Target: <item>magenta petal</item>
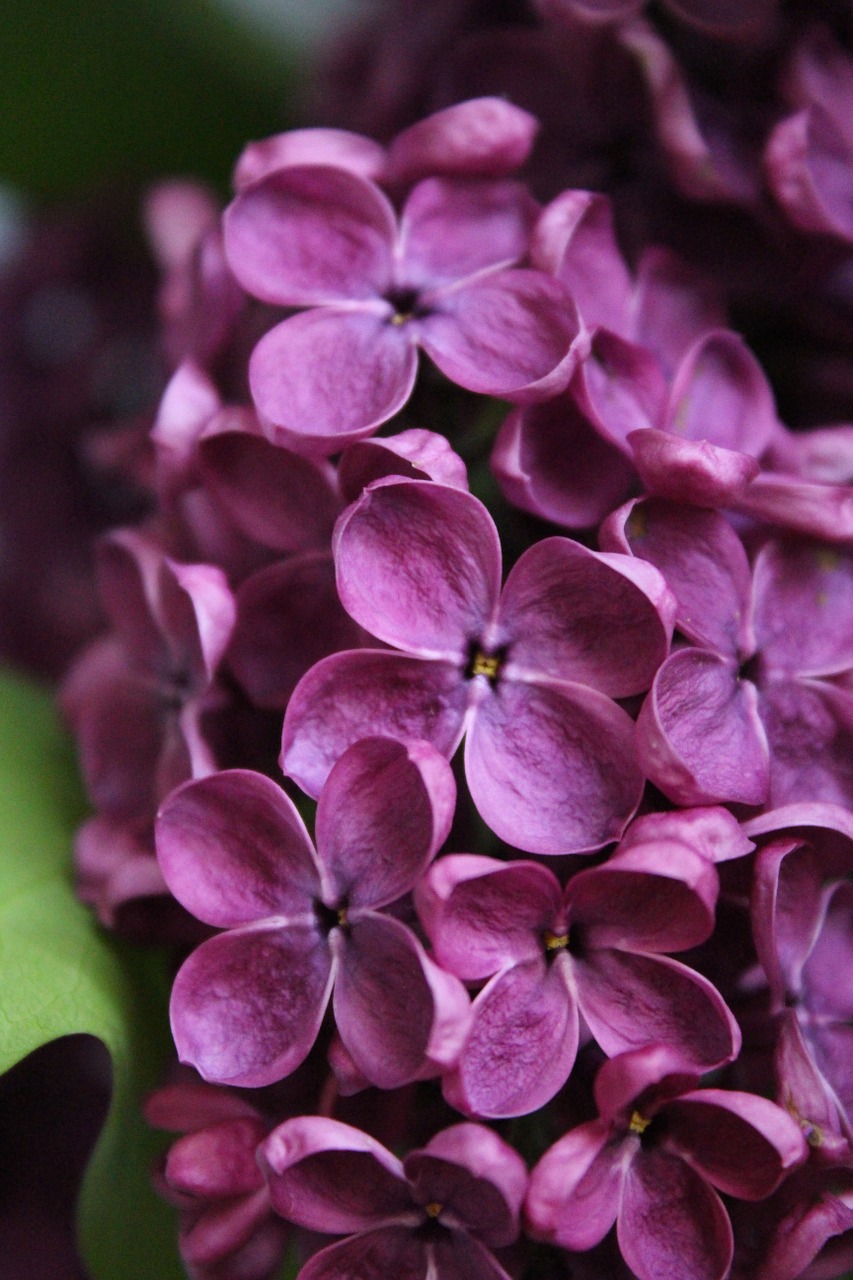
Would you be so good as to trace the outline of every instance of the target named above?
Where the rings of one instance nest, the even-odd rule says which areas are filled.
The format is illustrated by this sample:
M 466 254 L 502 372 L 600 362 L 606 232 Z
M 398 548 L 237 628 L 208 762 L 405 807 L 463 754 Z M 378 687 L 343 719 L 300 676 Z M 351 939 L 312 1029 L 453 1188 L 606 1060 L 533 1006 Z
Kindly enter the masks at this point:
M 377 1226 L 387 1218 L 410 1209 L 411 1201 L 400 1161 L 374 1138 L 340 1121 L 318 1116 L 303 1116 L 286 1121 L 271 1132 L 259 1156 L 269 1182 L 272 1202 L 280 1216 L 310 1230 L 339 1234 L 361 1231 Z
M 460 1123 L 443 1130 L 434 1136 L 422 1151 L 413 1153 L 404 1162 L 407 1175 L 413 1183 L 420 1183 L 413 1189 L 420 1204 L 438 1200 L 448 1205 L 455 1217 L 480 1238 L 493 1247 L 502 1247 L 513 1242 L 519 1234 L 519 1216 L 528 1183 L 527 1166 L 518 1152 L 492 1130 L 480 1124 Z M 456 1182 L 441 1197 L 430 1194 L 433 1172 L 444 1180 L 455 1172 Z M 414 1170 L 424 1170 L 425 1176 L 418 1178 Z M 470 1180 L 459 1176 L 460 1170 L 470 1175 Z M 432 1163 L 426 1172 L 427 1160 Z
M 163 560 L 162 553 L 154 543 L 134 530 L 126 529 L 113 532 L 100 539 L 96 547 L 96 567 L 100 597 L 109 620 L 135 664 L 149 670 L 162 663 L 165 647 L 162 619 L 159 608 L 158 573 Z
M 417 324 L 420 344 L 446 377 L 470 390 L 523 402 L 549 398 L 567 386 L 579 360 L 587 354 L 588 342 L 571 299 L 556 279 L 529 270 L 507 270 L 485 275 L 454 290 L 437 291 L 428 298 L 434 310 Z
M 503 177 L 522 165 L 530 152 L 539 125 L 535 118 L 510 102 L 498 97 L 482 97 L 461 102 L 431 115 L 402 131 L 389 146 L 387 179 L 397 182 L 411 182 L 431 174 L 454 175 L 464 178 Z
M 330 307 L 302 312 L 273 327 L 256 345 L 249 363 L 249 380 L 253 398 L 273 442 L 297 447 L 306 452 L 329 454 L 372 431 L 399 410 L 411 394 L 417 370 L 417 351 L 404 330 L 392 326 L 383 312 L 364 309 L 343 310 Z
M 399 283 L 405 288 L 433 290 L 498 266 L 508 266 L 524 256 L 537 207 L 523 184 L 510 181 L 488 181 L 430 178 L 418 184 L 408 199 L 401 217 Z
M 492 620 L 500 588 L 501 554 L 497 531 L 486 507 L 468 492 L 427 481 L 390 480 L 372 485 L 341 517 L 336 527 L 333 543 L 340 599 L 355 620 L 382 641 L 425 657 L 438 657 L 465 666 L 470 643 L 482 635 Z
M 768 796 L 768 747 L 763 725 L 758 713 L 755 685 L 738 678 L 736 669 L 726 660 L 706 650 L 689 647 L 677 651 L 662 665 L 637 721 L 637 751 L 646 775 L 676 804 L 688 805 L 729 801 L 755 805 L 763 802 Z
M 829 112 L 815 104 L 781 121 L 769 136 L 765 151 L 765 164 L 770 187 L 792 223 L 803 230 L 836 236 L 850 244 L 853 239 L 853 218 L 851 214 L 850 141 Z
M 598 1043 L 609 1056 L 654 1043 L 664 1043 L 688 1062 L 706 1070 L 734 1059 L 740 1046 L 740 1033 L 732 1015 L 716 989 L 702 976 L 671 958 L 600 949 L 574 961 L 579 1007 Z
M 466 991 L 459 980 L 438 968 L 409 929 L 393 917 L 360 911 L 347 932 L 341 934 L 340 965 L 334 992 L 334 1011 L 340 1035 L 358 1068 L 378 1088 L 393 1089 L 425 1075 L 437 1074 L 457 1058 L 470 1022 L 470 1005 Z
M 411 890 L 448 834 L 455 807 L 456 789 L 452 772 L 444 757 L 426 742 L 406 745 L 389 738 L 362 739 L 347 750 L 332 769 L 318 803 L 315 831 L 319 858 L 328 881 L 327 891 L 335 901 L 346 901 L 350 908 L 384 906 Z
M 802 968 L 819 931 L 824 907 L 820 865 L 812 849 L 791 835 L 783 835 L 763 847 L 756 856 L 751 903 L 752 925 L 757 953 L 768 979 L 775 1006 L 782 1007 L 787 995 L 800 993 Z
M 299 1280 L 352 1280 L 356 1276 L 361 1280 L 386 1280 L 393 1276 L 395 1280 L 427 1280 L 430 1275 L 430 1251 L 433 1246 L 425 1243 L 417 1237 L 411 1227 L 401 1227 L 388 1224 L 377 1230 L 366 1231 L 328 1246 L 312 1256 L 299 1272 Z M 443 1269 L 440 1274 L 443 1280 L 458 1280 Z
M 238 160 L 232 178 L 235 189 L 239 191 L 278 169 L 297 165 L 320 164 L 348 170 L 366 179 L 379 180 L 385 168 L 386 160 L 385 148 L 371 139 L 345 130 L 328 128 L 304 128 L 284 132 L 246 145 Z
M 595 849 L 619 837 L 639 801 L 643 783 L 634 756 L 634 727 L 629 717 L 606 696 L 584 686 L 542 681 L 535 685 L 506 681 L 476 709 L 465 745 L 465 766 L 471 794 L 482 817 L 502 839 L 529 853 L 560 854 Z
M 198 683 L 212 680 L 230 639 L 236 616 L 236 606 L 224 572 L 218 566 L 205 564 L 184 564 L 166 559 L 161 566 L 159 576 L 160 607 L 171 660 L 171 674 L 179 679 L 186 673 Z
M 504 970 L 493 978 L 474 1000 L 472 1025 L 457 1066 L 444 1079 L 444 1093 L 449 1103 L 464 1113 L 491 1118 L 525 1115 L 547 1104 L 567 1080 L 576 1057 L 578 1041 L 578 1017 L 566 963 L 559 958 L 549 967 L 542 955 Z
M 666 377 L 671 380 L 684 354 L 695 341 L 709 330 L 721 328 L 725 322 L 725 312 L 715 283 L 667 248 L 652 245 L 644 250 L 638 263 L 635 297 L 635 333 L 640 336 L 644 346 L 655 354 Z
M 742 1199 L 759 1200 L 769 1196 L 791 1169 L 806 1159 L 807 1147 L 799 1125 L 786 1111 L 767 1099 L 737 1090 L 700 1089 L 667 1103 L 666 1115 L 671 1143 L 691 1165 L 719 1190 Z
M 349 300 L 366 300 L 384 292 L 390 283 L 392 248 L 396 230 L 393 208 L 374 184 L 344 169 L 322 166 L 293 166 L 274 172 L 239 195 L 224 213 L 225 247 L 230 267 L 246 291 L 266 302 L 295 307 Z
M 843 1023 L 853 1022 L 853 885 L 843 880 L 828 890 L 825 911 L 821 929 L 803 970 L 803 985 L 806 990 L 809 1011 L 817 1019 L 836 1020 Z
M 728 1216 L 718 1196 L 708 1184 L 685 1163 L 662 1150 L 653 1149 L 639 1153 L 632 1163 L 625 1179 L 618 1222 L 618 1240 L 623 1257 L 639 1280 L 659 1280 L 665 1276 L 689 1277 L 693 1280 L 724 1280 L 732 1260 L 733 1236 Z
M 210 1124 L 197 1132 L 188 1134 L 173 1144 L 168 1153 L 165 1175 L 171 1185 L 189 1194 L 214 1198 L 248 1194 L 264 1185 L 255 1157 L 256 1148 L 266 1136 L 266 1127 L 259 1117 L 244 1117 L 224 1120 Z
M 544 209 L 535 229 L 531 246 L 531 259 L 534 266 L 558 277 L 574 299 L 585 324 L 589 327 L 601 327 L 622 334 L 628 324 L 632 285 L 630 275 L 617 245 L 609 196 L 573 190 L 563 192 Z
M 456 488 L 468 490 L 466 465 L 443 435 L 420 428 L 411 428 L 386 438 L 355 442 L 344 451 L 338 466 L 338 484 L 346 502 L 352 502 L 359 498 L 363 490 L 373 481 L 391 476 L 409 479 L 428 479 Z
M 523 553 L 509 574 L 501 599 L 499 624 L 511 638 L 507 678 L 542 675 L 588 685 L 615 698 L 630 696 L 647 688 L 668 651 L 675 605 L 660 573 L 628 556 L 595 552 L 567 538 L 543 539 Z
M 740 337 L 727 329 L 702 335 L 685 355 L 676 373 L 671 390 L 669 409 L 665 427 L 676 435 L 693 440 L 706 440 L 723 448 L 759 457 L 767 447 L 778 424 L 772 391 L 761 366 Z
M 268 925 L 219 934 L 205 942 L 187 958 L 176 977 L 171 998 L 172 1030 L 180 1060 L 194 1065 L 204 1079 L 251 1088 L 271 1084 L 289 1074 L 304 1060 L 316 1039 L 329 997 L 334 968 L 326 945 L 315 927 L 279 927 Z
M 622 1185 L 629 1163 L 630 1148 L 622 1142 L 614 1141 L 610 1127 L 597 1120 L 577 1126 L 552 1146 L 533 1169 L 526 1204 L 526 1217 L 534 1238 L 548 1239 L 567 1249 L 578 1251 L 589 1249 L 603 1239 L 616 1219 Z
M 791 540 L 766 544 L 757 557 L 754 572 L 754 619 L 756 643 L 769 670 L 807 676 L 827 676 L 853 669 L 853 558 L 847 549 L 809 541 Z
M 468 690 L 456 666 L 423 660 L 381 650 L 354 650 L 328 657 L 311 669 L 295 689 L 285 715 L 280 762 L 285 775 L 293 777 L 307 794 L 318 796 L 333 764 L 348 746 L 362 737 L 379 736 L 427 740 L 448 757 L 454 752 L 463 732 Z
M 747 454 L 721 448 L 706 441 L 684 441 L 670 432 L 649 429 L 630 433 L 629 439 L 638 471 L 645 487 L 652 494 L 685 504 L 712 507 L 734 506 L 740 502 L 760 469 L 759 464 Z
M 797 479 L 787 475 L 764 472 L 757 476 L 737 502 L 737 510 L 762 523 L 780 526 L 808 536 L 832 542 L 850 542 L 853 538 L 853 487 L 846 484 L 821 484 Z
M 792 679 L 774 681 L 761 689 L 760 706 L 771 753 L 770 802 L 774 807 L 794 802 L 817 801 L 839 805 L 849 810 L 853 803 L 853 693 L 824 682 Z
M 320 885 L 312 846 L 303 822 L 289 797 L 267 777 L 245 770 L 231 770 L 192 782 L 169 795 L 157 818 L 156 835 L 159 864 L 170 890 L 189 911 L 208 924 L 228 928 L 272 916 L 309 916 Z

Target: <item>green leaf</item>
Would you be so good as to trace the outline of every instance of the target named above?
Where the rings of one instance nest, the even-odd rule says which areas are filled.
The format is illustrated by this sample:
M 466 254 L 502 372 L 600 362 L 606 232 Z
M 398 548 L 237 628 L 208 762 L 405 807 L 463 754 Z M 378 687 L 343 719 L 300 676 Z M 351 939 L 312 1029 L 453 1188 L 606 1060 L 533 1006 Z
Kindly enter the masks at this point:
M 104 933 L 72 893 L 70 850 L 73 831 L 85 811 L 70 743 L 60 728 L 49 693 L 7 676 L 0 676 L 0 1041 L 0 1071 L 4 1071 L 45 1042 L 68 1033 L 85 1032 L 102 1039 L 112 1056 L 113 1090 L 109 1114 L 88 1169 L 81 1199 L 80 1222 L 83 1252 L 95 1280 L 175 1280 L 184 1274 L 178 1258 L 173 1210 L 159 1201 L 150 1185 L 150 1167 L 161 1138 L 149 1133 L 139 1111 L 140 1098 L 155 1085 L 169 1045 L 166 1011 L 168 983 L 164 958 L 120 945 Z

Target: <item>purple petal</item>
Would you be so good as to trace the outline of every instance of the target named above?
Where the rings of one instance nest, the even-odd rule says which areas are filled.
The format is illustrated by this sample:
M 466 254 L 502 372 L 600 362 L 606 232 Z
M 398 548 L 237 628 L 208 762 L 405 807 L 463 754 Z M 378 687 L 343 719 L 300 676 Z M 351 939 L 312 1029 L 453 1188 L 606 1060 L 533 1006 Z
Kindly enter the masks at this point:
M 238 192 L 281 168 L 304 165 L 325 165 L 347 170 L 365 179 L 379 180 L 386 167 L 386 151 L 380 144 L 362 135 L 344 130 L 327 128 L 307 128 L 287 131 L 250 144 L 245 147 L 238 160 L 232 178 L 234 187 Z
M 535 1238 L 550 1240 L 572 1251 L 587 1250 L 602 1240 L 616 1219 L 622 1184 L 629 1166 L 630 1149 L 623 1142 L 613 1141 L 610 1127 L 597 1120 L 575 1127 L 552 1146 L 533 1169 L 526 1204 L 526 1216 Z
M 782 1006 L 787 995 L 800 993 L 802 968 L 819 930 L 824 906 L 819 865 L 812 848 L 789 836 L 782 836 L 762 848 L 756 857 L 751 905 L 753 932 L 758 956 L 768 978 L 775 1005 Z
M 767 1099 L 736 1090 L 702 1089 L 684 1095 L 668 1104 L 665 1111 L 669 1131 L 668 1139 L 676 1150 L 705 1178 L 720 1191 L 740 1198 L 758 1200 L 769 1196 L 791 1169 L 806 1159 L 807 1147 L 799 1126 L 786 1111 Z
M 764 452 L 778 424 L 772 391 L 761 366 L 740 337 L 727 329 L 704 334 L 698 339 L 682 359 L 673 381 L 665 428 L 677 435 L 691 440 L 706 440 L 725 449 L 742 452 L 757 458 Z
M 825 875 L 845 875 L 853 863 L 853 815 L 839 806 L 817 802 L 802 802 L 767 811 L 743 824 L 743 832 L 750 837 L 759 837 L 768 833 L 782 833 L 797 836 L 814 847 Z
M 515 506 L 569 529 L 594 527 L 627 496 L 636 483 L 634 469 L 619 450 L 601 436 L 581 410 L 571 394 L 562 394 L 542 403 L 517 409 L 506 419 L 499 431 L 491 458 L 491 467 L 506 498 Z
M 545 933 L 557 920 L 563 903 L 559 882 L 549 869 L 538 864 L 516 860 L 508 864 L 477 855 L 450 855 L 439 860 L 429 871 L 416 890 L 416 908 L 441 966 L 466 981 L 480 981 L 510 965 L 542 957 Z
M 492 620 L 500 588 L 501 560 L 498 532 L 484 504 L 467 492 L 426 481 L 387 480 L 369 487 L 357 502 L 346 510 L 336 526 L 333 545 L 340 599 L 353 618 L 380 640 L 424 657 L 433 657 L 465 665 L 471 642 L 483 635 Z
M 191 483 L 194 475 L 197 443 L 203 430 L 222 407 L 222 401 L 213 381 L 194 361 L 185 360 L 174 373 L 160 401 L 151 434 L 151 439 L 156 449 L 158 490 L 168 501 Z
M 552 397 L 567 386 L 579 361 L 588 353 L 588 338 L 579 323 L 573 301 L 557 281 L 541 273 L 525 270 L 508 270 L 491 273 L 454 290 L 438 291 L 428 299 L 434 310 L 418 323 L 418 340 L 426 352 L 449 379 L 470 390 L 524 403 Z
M 549 1102 L 569 1077 L 578 1050 L 578 1010 L 570 989 L 569 971 L 559 957 L 549 966 L 544 959 L 544 946 L 538 958 L 517 964 L 497 974 L 474 999 L 471 1029 L 457 1065 L 444 1079 L 444 1096 L 457 1110 L 490 1119 L 528 1114 Z
M 565 191 L 544 209 L 536 226 L 531 246 L 531 260 L 534 266 L 558 277 L 574 299 L 585 324 L 589 327 L 602 327 L 619 334 L 627 332 L 632 284 L 631 278 L 617 245 L 609 197 L 585 191 Z
M 225 248 L 232 271 L 247 292 L 266 302 L 295 307 L 350 300 L 366 300 L 384 292 L 390 283 L 392 248 L 396 232 L 394 212 L 386 198 L 372 183 L 345 169 L 322 166 L 292 166 L 271 174 L 237 196 L 224 215 Z
M 359 498 L 363 490 L 373 481 L 390 476 L 419 480 L 428 479 L 456 488 L 468 490 L 466 465 L 443 435 L 423 429 L 413 428 L 386 438 L 359 441 L 352 444 L 343 452 L 338 468 L 338 483 L 346 501 L 352 502 Z
M 848 542 L 853 540 L 853 488 L 849 485 L 816 484 L 770 473 L 759 474 L 737 502 L 737 510 L 765 524 L 774 524 L 808 536 L 834 542 Z
M 635 820 L 624 836 L 617 852 L 621 855 L 625 851 L 649 842 L 653 848 L 659 841 L 669 845 L 673 842 L 684 844 L 715 863 L 745 856 L 756 848 L 735 817 L 720 807 L 701 807 L 701 808 L 645 814 Z
M 688 1062 L 706 1070 L 732 1060 L 739 1050 L 741 1037 L 736 1023 L 716 989 L 702 976 L 671 958 L 611 950 L 592 951 L 574 960 L 579 1007 L 595 1038 L 608 1056 L 655 1043 L 664 1043 Z
M 829 892 L 821 929 L 802 972 L 802 981 L 810 1014 L 816 1018 L 849 1022 L 853 1021 L 853 886 L 845 881 L 834 885 Z
M 454 1215 L 474 1233 L 494 1248 L 511 1244 L 519 1234 L 519 1216 L 528 1183 L 527 1167 L 521 1156 L 492 1130 L 478 1124 L 462 1123 L 440 1131 L 421 1152 L 412 1153 L 404 1163 L 409 1181 L 421 1183 L 414 1193 L 421 1204 L 436 1200 L 448 1204 Z M 425 1201 L 423 1196 L 432 1177 L 420 1177 L 419 1173 L 425 1166 L 424 1156 L 435 1160 L 432 1170 L 446 1177 L 449 1165 L 467 1172 L 472 1181 L 461 1178 L 441 1196 L 430 1194 Z M 480 1197 L 488 1189 L 488 1202 Z M 444 1171 L 436 1168 L 439 1163 L 445 1166 Z
M 795 1010 L 788 1008 L 779 1015 L 779 1030 L 774 1059 L 774 1067 L 777 1083 L 777 1099 L 798 1123 L 816 1160 L 833 1164 L 842 1160 L 849 1154 L 849 1124 L 838 1099 L 817 1067 L 805 1040 Z
M 618 1241 L 623 1257 L 639 1280 L 660 1280 L 664 1276 L 689 1276 L 691 1280 L 724 1280 L 732 1260 L 733 1242 L 731 1225 L 719 1197 L 687 1164 L 661 1149 L 643 1150 L 632 1163 L 625 1178 L 618 1222 Z
M 346 901 L 349 907 L 382 907 L 411 890 L 447 836 L 454 813 L 456 789 L 452 772 L 444 757 L 427 743 L 403 744 L 388 738 L 362 739 L 347 750 L 332 769 L 319 800 L 315 828 L 318 853 L 333 901 Z
M 379 736 L 427 740 L 447 757 L 453 754 L 463 732 L 468 692 L 457 668 L 445 663 L 427 661 L 381 650 L 357 650 L 334 655 L 321 661 L 302 678 L 289 702 L 284 723 L 280 764 L 286 776 L 293 777 L 309 795 L 318 796 L 333 764 L 348 746 L 362 737 Z
M 159 576 L 159 597 L 164 630 L 171 656 L 172 670 L 180 677 L 186 672 L 197 681 L 211 681 L 229 643 L 236 616 L 236 605 L 224 573 L 218 566 L 205 564 L 183 564 L 167 559 L 161 565 Z
M 307 1056 L 318 1033 L 329 997 L 334 972 L 329 951 L 315 927 L 270 927 L 227 932 L 213 937 L 196 949 L 182 965 L 173 985 L 170 1014 L 174 1039 L 180 1059 L 196 1067 L 203 1079 L 252 1088 L 276 1082 L 292 1072 Z
M 642 783 L 634 756 L 634 726 L 625 712 L 605 696 L 584 686 L 542 681 L 535 685 L 506 681 L 477 708 L 465 744 L 465 767 L 472 798 L 485 822 L 503 839 L 526 852 L 557 854 L 592 850 L 618 838 L 639 801 Z
M 392 1276 L 397 1280 L 428 1280 L 430 1273 L 430 1253 L 434 1246 L 419 1239 L 411 1227 L 400 1227 L 389 1224 L 378 1230 L 367 1231 L 328 1246 L 312 1256 L 299 1272 L 299 1280 L 351 1280 L 357 1276 L 361 1280 L 385 1280 Z M 457 1280 L 451 1273 L 441 1270 L 442 1280 Z M 490 1275 L 482 1280 L 493 1280 Z
M 396 182 L 410 182 L 432 174 L 455 175 L 464 178 L 496 178 L 511 173 L 522 165 L 530 152 L 539 125 L 535 118 L 510 102 L 498 97 L 482 97 L 461 102 L 429 116 L 399 133 L 390 146 L 388 154 L 387 179 Z
M 681 440 L 672 433 L 649 429 L 630 433 L 629 441 L 637 469 L 645 487 L 651 494 L 684 504 L 712 507 L 724 507 L 739 504 L 760 469 L 759 464 L 749 455 L 710 444 L 706 441 Z
M 249 378 L 252 395 L 272 442 L 326 455 L 369 433 L 393 415 L 406 403 L 414 384 L 417 368 L 417 351 L 404 330 L 394 327 L 381 311 L 335 309 L 330 307 L 300 313 L 276 325 L 257 344 L 250 359 Z
M 626 341 L 605 330 L 598 330 L 593 334 L 591 354 L 580 366 L 572 389 L 582 408 L 603 435 L 625 451 L 628 435 L 635 430 L 657 427 L 663 419 L 666 401 L 666 384 L 657 359 L 643 347 Z
M 189 1194 L 214 1198 L 249 1194 L 263 1185 L 263 1179 L 255 1158 L 256 1148 L 266 1136 L 266 1127 L 259 1117 L 245 1117 L 219 1121 L 174 1142 L 168 1153 L 165 1175 L 171 1185 Z
M 652 246 L 645 249 L 639 258 L 634 303 L 635 314 L 634 333 L 657 358 L 666 377 L 671 380 L 683 356 L 696 340 L 709 330 L 721 328 L 725 322 L 725 310 L 714 282 L 668 249 L 660 246 Z
M 333 653 L 357 647 L 363 638 L 363 633 L 341 606 L 336 589 L 333 560 L 328 552 L 314 552 L 272 564 L 248 577 L 237 591 L 237 620 L 227 654 L 227 663 L 255 706 L 283 710 L 298 682 L 315 663 Z
M 470 1023 L 470 1004 L 463 985 L 432 962 L 412 932 L 395 918 L 361 911 L 346 934 L 341 933 L 340 966 L 334 992 L 334 1012 L 340 1035 L 357 1066 L 377 1088 L 396 1088 L 425 1075 L 438 1074 L 457 1058 Z
M 754 572 L 754 621 L 757 645 L 768 670 L 808 676 L 829 676 L 853 668 L 853 556 L 845 549 L 812 542 L 789 541 L 767 543 L 757 557 Z
M 660 574 L 630 557 L 592 551 L 566 538 L 543 539 L 523 553 L 509 574 L 501 599 L 499 625 L 511 639 L 506 676 L 511 679 L 540 675 L 589 685 L 613 697 L 626 697 L 646 689 L 668 651 L 675 605 Z
M 339 1121 L 319 1116 L 303 1116 L 286 1121 L 271 1132 L 259 1155 L 269 1183 L 272 1202 L 277 1212 L 284 1218 L 310 1230 L 336 1234 L 364 1231 L 412 1207 L 401 1162 L 376 1140 L 361 1131 Z
M 126 529 L 112 532 L 99 540 L 96 549 L 96 565 L 100 598 L 109 620 L 134 664 L 151 671 L 162 664 L 165 651 L 162 619 L 159 608 L 158 574 L 163 560 L 162 551 L 154 542 L 134 530 Z
M 302 820 L 288 796 L 267 777 L 245 770 L 231 770 L 192 782 L 173 792 L 162 806 L 156 824 L 157 853 L 161 869 L 172 894 L 190 911 L 207 924 L 227 928 L 274 916 L 310 916 L 320 886 L 313 848 Z
M 850 212 L 853 195 L 850 179 L 850 141 L 831 114 L 815 104 L 777 123 L 766 144 L 764 160 L 770 187 L 792 223 L 802 230 L 836 236 L 849 244 L 853 240 L 853 217 Z
M 784 680 L 779 679 L 761 688 L 760 709 L 771 751 L 770 802 L 773 807 L 799 801 L 816 801 L 839 805 L 849 810 L 853 803 L 853 694 L 820 681 Z
M 499 266 L 509 266 L 525 255 L 537 207 L 524 185 L 518 182 L 428 178 L 417 185 L 409 197 L 401 215 L 398 284 L 404 288 L 433 290 Z
M 758 714 L 756 688 L 748 681 L 739 679 L 736 669 L 724 659 L 706 650 L 686 647 L 673 654 L 660 669 L 637 721 L 637 751 L 646 774 L 675 804 L 688 805 L 728 801 L 759 805 L 768 797 L 768 741 Z

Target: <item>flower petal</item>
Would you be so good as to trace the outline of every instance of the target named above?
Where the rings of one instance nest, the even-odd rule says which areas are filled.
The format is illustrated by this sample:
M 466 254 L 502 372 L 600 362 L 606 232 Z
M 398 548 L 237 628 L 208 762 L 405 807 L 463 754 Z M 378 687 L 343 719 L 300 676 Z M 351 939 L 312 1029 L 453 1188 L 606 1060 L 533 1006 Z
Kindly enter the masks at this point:
M 535 117 L 505 99 L 497 97 L 480 97 L 455 104 L 428 116 L 398 134 L 389 147 L 386 180 L 397 182 L 410 182 L 433 174 L 454 175 L 464 178 L 496 178 L 512 172 L 523 164 L 531 149 L 539 125 Z
M 479 1124 L 461 1123 L 440 1131 L 422 1151 L 411 1153 L 403 1163 L 416 1199 L 423 1205 L 435 1200 L 445 1204 L 464 1226 L 493 1247 L 503 1247 L 513 1242 L 519 1234 L 519 1214 L 528 1184 L 527 1166 L 518 1152 L 492 1130 Z M 443 1180 L 451 1173 L 456 1185 L 445 1186 L 439 1196 L 434 1193 L 433 1173 Z M 470 1179 L 459 1176 L 460 1170 L 470 1175 Z
M 620 1191 L 630 1160 L 630 1148 L 622 1142 L 614 1141 L 610 1126 L 597 1120 L 576 1126 L 549 1148 L 532 1171 L 526 1206 L 526 1216 L 534 1238 L 550 1240 L 569 1250 L 582 1251 L 590 1248 L 604 1238 L 615 1220 L 620 1201 Z
M 760 550 L 754 569 L 754 621 L 757 645 L 769 670 L 807 676 L 828 676 L 853 669 L 853 557 L 847 549 L 810 541 L 771 541 Z

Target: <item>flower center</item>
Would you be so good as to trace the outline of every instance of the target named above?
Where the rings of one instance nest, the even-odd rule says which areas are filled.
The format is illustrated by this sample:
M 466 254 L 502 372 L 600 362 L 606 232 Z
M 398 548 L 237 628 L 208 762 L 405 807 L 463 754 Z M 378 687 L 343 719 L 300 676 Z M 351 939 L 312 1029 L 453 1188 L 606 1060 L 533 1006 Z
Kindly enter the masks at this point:
M 544 935 L 544 939 L 545 947 L 547 952 L 554 952 L 568 947 L 569 943 L 569 935 L 568 931 L 563 933 L 556 934 L 548 929 Z
M 418 307 L 418 292 L 413 289 L 391 290 L 386 296 L 386 300 L 394 307 L 394 313 L 390 318 L 391 325 L 395 327 L 401 327 L 421 313 Z
M 651 1119 L 645 1117 L 639 1112 L 635 1110 L 632 1114 L 629 1123 L 629 1131 L 639 1136 L 643 1135 L 651 1122 Z
M 478 676 L 485 677 L 492 686 L 496 685 L 506 656 L 506 645 L 494 652 L 486 652 L 480 647 L 479 642 L 475 641 L 470 645 L 468 661 L 465 671 L 465 676 L 468 680 Z
M 441 1213 L 443 1208 L 442 1204 L 435 1202 L 431 1202 L 425 1206 L 424 1211 L 430 1219 L 437 1219 Z

